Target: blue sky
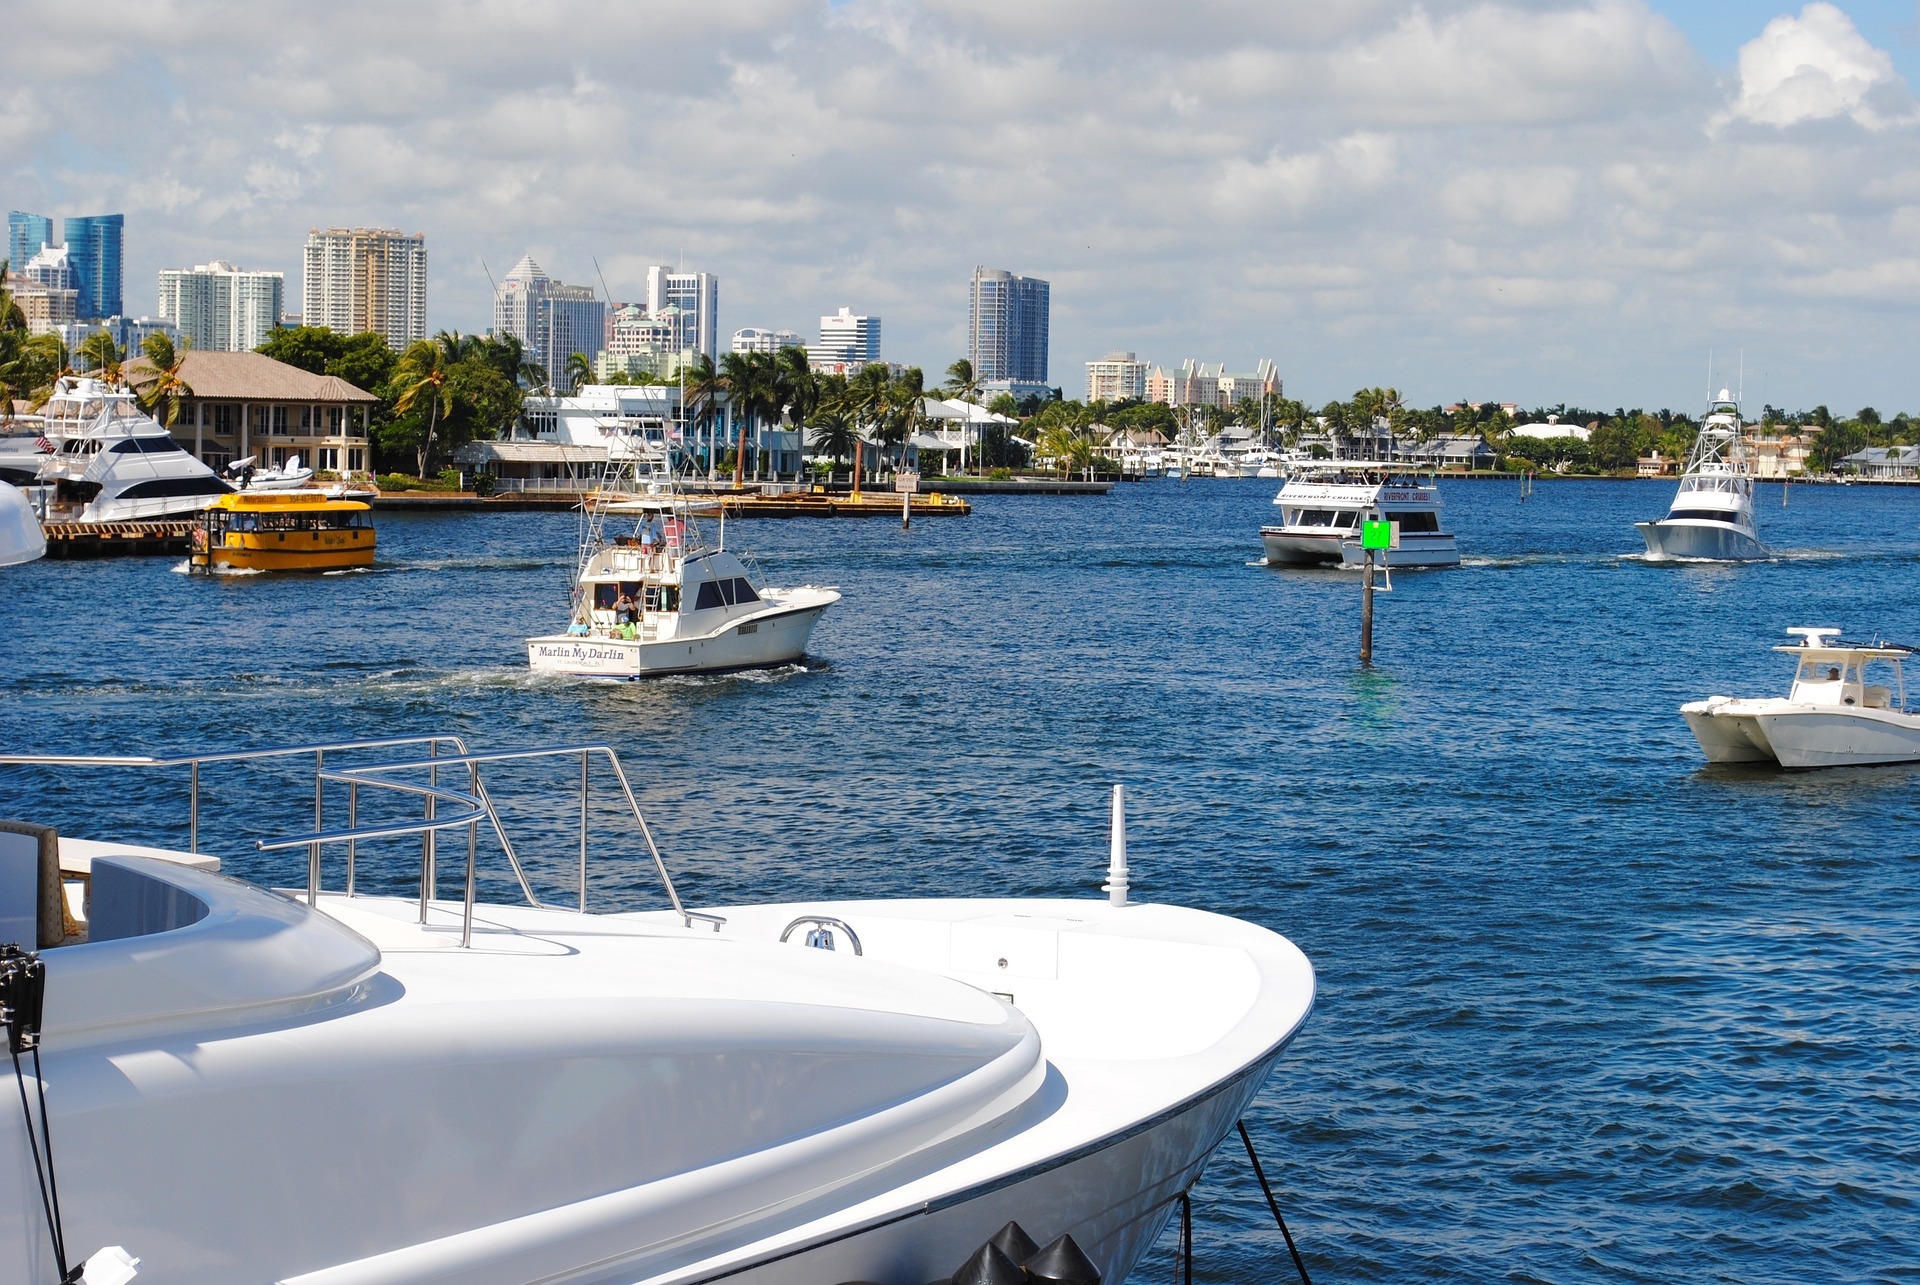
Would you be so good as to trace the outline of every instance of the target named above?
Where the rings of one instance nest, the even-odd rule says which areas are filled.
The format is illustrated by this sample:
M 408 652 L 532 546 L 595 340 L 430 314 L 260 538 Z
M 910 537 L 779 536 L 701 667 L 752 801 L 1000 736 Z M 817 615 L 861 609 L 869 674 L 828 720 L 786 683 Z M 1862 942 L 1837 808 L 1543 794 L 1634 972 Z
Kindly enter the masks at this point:
M 73 40 L 70 5 L 21 0 L 9 5 L 10 77 L 0 89 L 0 202 L 53 216 L 124 210 L 129 306 L 154 310 L 158 270 L 220 259 L 286 273 L 293 305 L 306 229 L 346 223 L 427 233 L 432 324 L 472 331 L 491 321 L 484 260 L 496 274 L 528 252 L 559 279 L 597 286 L 596 258 L 616 298 L 638 297 L 647 264 L 680 260 L 721 277 L 721 328 L 782 327 L 808 334 L 841 305 L 884 318 L 885 356 L 938 371 L 965 352 L 965 287 L 974 265 L 1007 268 L 1053 282 L 1052 380 L 1080 396 L 1086 361 L 1118 348 L 1157 363 L 1278 361 L 1290 391 L 1314 403 L 1384 383 L 1424 406 L 1465 396 L 1544 404 L 1693 406 L 1708 352 L 1747 353 L 1749 391 L 1777 404 L 1920 409 L 1913 354 L 1920 348 L 1920 17 L 1911 1 L 1681 4 L 1628 0 L 1186 0 L 1179 23 L 1156 0 L 657 0 L 644 7 L 585 0 L 336 0 L 321 9 L 230 0 L 91 0 L 88 40 Z

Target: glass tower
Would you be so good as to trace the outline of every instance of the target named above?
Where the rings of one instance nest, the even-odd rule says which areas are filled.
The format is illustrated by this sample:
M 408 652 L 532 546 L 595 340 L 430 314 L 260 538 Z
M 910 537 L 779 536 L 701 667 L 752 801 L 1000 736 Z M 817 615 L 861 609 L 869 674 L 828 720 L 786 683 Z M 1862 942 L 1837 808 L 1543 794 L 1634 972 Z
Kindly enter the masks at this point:
M 122 260 L 124 216 L 120 214 L 70 217 L 63 220 L 63 232 L 77 290 L 76 315 L 83 319 L 99 319 L 123 314 L 123 265 Z
M 979 267 L 973 275 L 970 297 L 970 356 L 976 377 L 983 382 L 1004 380 L 1044 384 L 1048 377 L 1050 286 L 1047 281 Z
M 13 272 L 20 272 L 29 259 L 45 245 L 53 244 L 53 223 L 50 217 L 11 210 L 8 216 L 8 243 L 7 258 Z

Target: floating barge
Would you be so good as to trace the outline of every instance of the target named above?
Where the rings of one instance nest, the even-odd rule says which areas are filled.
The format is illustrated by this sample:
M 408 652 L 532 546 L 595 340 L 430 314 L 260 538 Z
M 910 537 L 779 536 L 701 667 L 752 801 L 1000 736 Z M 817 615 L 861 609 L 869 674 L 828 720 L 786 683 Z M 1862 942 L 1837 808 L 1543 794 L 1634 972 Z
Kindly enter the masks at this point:
M 840 517 L 900 517 L 902 513 L 902 496 L 883 492 L 837 493 L 797 491 L 774 495 L 755 493 L 724 493 L 708 497 L 721 503 L 728 517 L 813 518 Z M 959 497 L 941 493 L 914 494 L 908 498 L 907 511 L 911 517 L 965 516 L 971 513 L 971 505 Z
M 145 521 L 89 522 L 56 521 L 43 523 L 48 558 L 78 558 L 112 556 L 179 554 L 189 552 L 191 533 L 199 523 L 197 515 L 191 517 Z

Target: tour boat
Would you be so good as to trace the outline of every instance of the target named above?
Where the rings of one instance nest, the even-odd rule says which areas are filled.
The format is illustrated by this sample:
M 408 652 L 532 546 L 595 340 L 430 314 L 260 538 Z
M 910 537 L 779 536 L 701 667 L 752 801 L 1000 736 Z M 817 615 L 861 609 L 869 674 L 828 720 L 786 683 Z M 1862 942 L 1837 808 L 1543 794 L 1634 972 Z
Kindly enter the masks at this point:
M 1796 677 L 1786 698 L 1735 698 L 1718 695 L 1683 705 L 1680 709 L 1707 759 L 1713 763 L 1765 762 L 1789 769 L 1920 761 L 1920 714 L 1907 712 L 1902 663 L 1914 654 L 1912 648 L 1889 644 L 1856 645 L 1837 641 L 1837 628 L 1797 628 L 1788 630 L 1802 641 L 1773 649 L 1797 657 Z M 1878 666 L 1885 666 L 1888 684 L 1874 682 Z
M 26 563 L 44 556 L 47 548 L 41 524 L 27 495 L 12 484 L 0 483 L 0 567 Z
M 616 441 L 601 486 L 583 503 L 581 534 L 572 594 L 573 609 L 567 632 L 528 639 L 529 663 L 533 671 L 599 678 L 627 679 L 772 667 L 802 660 L 819 616 L 842 597 L 834 588 L 810 585 L 784 589 L 757 585 L 737 555 L 724 549 L 724 515 L 717 502 L 691 499 L 675 492 L 671 473 L 656 472 L 656 456 L 640 442 L 625 448 Z M 720 512 L 720 544 L 708 546 L 697 518 Z
M 90 377 L 63 377 L 43 411 L 44 429 L 59 449 L 44 458 L 37 483 L 51 492 L 44 507 L 46 520 L 94 523 L 164 519 L 197 512 L 233 489 L 202 462 L 178 444 L 168 430 L 143 411 L 132 393 Z
M 1695 439 L 1677 491 L 1666 518 L 1635 524 L 1645 542 L 1649 561 L 1749 561 L 1771 557 L 1758 535 L 1754 504 L 1752 451 L 1744 434 L 1738 402 L 1723 388 L 1712 403 Z
M 1388 521 L 1394 525 L 1395 547 L 1375 553 L 1380 563 L 1393 568 L 1456 566 L 1461 561 L 1454 535 L 1443 530 L 1440 517 L 1441 501 L 1435 482 L 1413 474 L 1403 465 L 1382 461 L 1296 461 L 1273 502 L 1282 509 L 1281 523 L 1260 529 L 1268 565 L 1335 563 L 1358 565 L 1364 558 L 1360 537 L 1362 521 Z
M 682 902 L 617 756 L 595 744 L 474 753 L 451 735 L 162 758 L 7 755 L 0 765 L 179 774 L 187 847 L 119 819 L 111 790 L 81 812 L 96 829 L 85 841 L 30 822 L 0 825 L 0 924 L 24 951 L 0 957 L 22 1111 L 0 1116 L 0 1277 L 28 1283 L 70 1279 L 81 1263 L 137 1264 L 140 1285 L 523 1283 L 919 1285 L 951 1277 L 991 1239 L 1047 1245 L 1016 1279 L 1120 1282 L 1139 1262 L 1309 1015 L 1316 982 L 1302 952 L 1270 929 L 1202 910 L 1131 902 L 1119 791 L 1105 898 L 931 897 L 691 907 Z M 291 762 L 313 763 L 313 813 L 255 848 L 299 855 L 281 891 L 215 873 L 201 837 L 203 777 L 268 764 L 243 821 L 253 828 Z M 656 908 L 589 914 L 589 875 L 613 853 L 619 868 L 599 881 L 642 897 L 637 871 L 653 872 Z M 542 762 L 559 776 L 561 795 L 527 799 Z M 518 897 L 498 903 L 477 896 L 483 878 Z
M 368 503 L 333 498 L 321 492 L 246 491 L 223 495 L 201 515 L 193 531 L 189 568 L 282 571 L 325 571 L 372 565 L 377 537 Z

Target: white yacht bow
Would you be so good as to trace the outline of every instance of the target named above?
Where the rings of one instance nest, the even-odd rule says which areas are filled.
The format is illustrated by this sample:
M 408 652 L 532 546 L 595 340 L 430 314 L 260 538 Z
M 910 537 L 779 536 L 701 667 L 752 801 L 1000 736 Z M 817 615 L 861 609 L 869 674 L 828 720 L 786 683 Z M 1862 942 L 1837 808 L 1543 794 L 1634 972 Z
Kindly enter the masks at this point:
M 305 855 L 306 884 L 284 895 L 204 871 L 206 856 L 131 846 L 102 808 L 100 842 L 0 835 L 0 873 L 45 867 L 48 842 L 91 873 L 85 943 L 46 947 L 40 1078 L 58 1179 L 58 1204 L 43 1203 L 20 1116 L 0 1120 L 0 1256 L 10 1280 L 55 1280 L 53 1209 L 70 1259 L 111 1244 L 140 1259 L 141 1281 L 355 1283 L 578 1281 L 642 1283 L 852 1281 L 916 1285 L 952 1271 L 1009 1219 L 1041 1241 L 1069 1235 L 1110 1285 L 1134 1267 L 1310 1012 L 1313 969 L 1290 942 L 1256 925 L 1181 907 L 1127 903 L 1124 864 L 1106 901 L 982 897 L 812 901 L 693 909 L 683 904 L 612 751 L 587 745 L 476 755 L 452 736 L 169 760 L 3 757 L 0 762 L 192 769 L 190 837 L 198 834 L 200 776 L 223 762 L 292 756 L 317 763 L 315 830 L 258 846 Z M 506 827 L 482 773 L 509 761 L 517 781 L 534 761 L 553 763 L 581 792 L 538 815 L 580 815 L 579 870 L 563 869 L 569 892 L 534 896 L 542 870 Z M 628 820 L 626 864 L 659 873 L 664 909 L 588 915 L 588 767 Z M 441 835 L 401 895 L 373 894 L 375 841 L 426 831 Z M 479 900 L 481 833 L 522 904 Z M 0 919 L 35 923 L 33 879 Z

